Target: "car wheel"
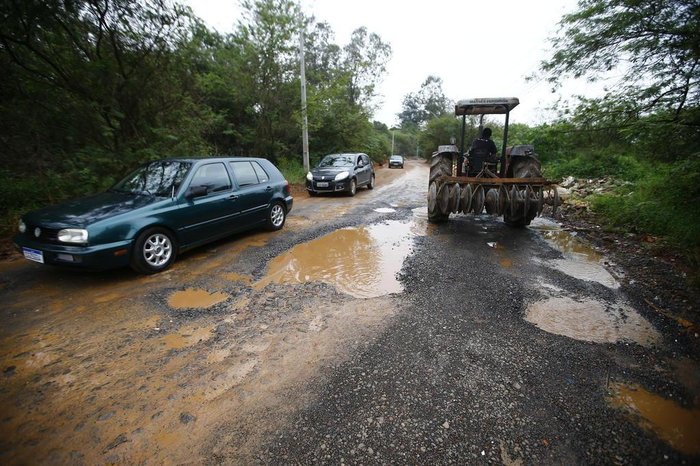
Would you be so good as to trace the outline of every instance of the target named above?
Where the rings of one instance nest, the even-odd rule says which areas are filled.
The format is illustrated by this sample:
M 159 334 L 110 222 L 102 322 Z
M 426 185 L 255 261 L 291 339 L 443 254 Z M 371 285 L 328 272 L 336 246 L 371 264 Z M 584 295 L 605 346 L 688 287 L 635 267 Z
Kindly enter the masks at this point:
M 376 175 L 372 174 L 369 182 L 367 186 L 368 189 L 374 189 L 375 183 L 375 176 Z
M 318 193 L 314 191 L 308 191 L 309 195 L 312 197 L 314 197 L 318 195 Z
M 286 210 L 284 206 L 281 202 L 274 202 L 271 206 L 268 212 L 267 221 L 267 230 L 272 231 L 280 230 L 284 225 L 286 218 Z
M 171 232 L 163 228 L 157 227 L 143 231 L 137 239 L 133 250 L 130 265 L 137 272 L 145 274 L 152 274 L 160 272 L 168 268 L 175 260 L 177 253 L 177 244 Z
M 357 189 L 357 183 L 355 179 L 353 178 L 350 183 L 350 186 L 348 191 L 348 195 L 352 197 L 353 196 L 355 196 Z

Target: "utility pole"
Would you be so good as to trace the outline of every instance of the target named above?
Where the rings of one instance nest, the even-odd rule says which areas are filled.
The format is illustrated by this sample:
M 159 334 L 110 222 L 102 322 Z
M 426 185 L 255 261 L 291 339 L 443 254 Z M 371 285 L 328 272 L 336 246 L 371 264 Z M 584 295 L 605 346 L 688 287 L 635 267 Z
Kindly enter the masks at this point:
M 392 129 L 392 139 L 391 154 L 389 155 L 394 155 L 394 129 Z
M 305 172 L 310 171 L 309 154 L 308 127 L 306 92 L 305 65 L 304 36 L 304 26 L 302 25 L 300 36 L 300 42 L 299 51 L 300 55 L 301 97 L 302 127 L 303 155 L 303 164 Z

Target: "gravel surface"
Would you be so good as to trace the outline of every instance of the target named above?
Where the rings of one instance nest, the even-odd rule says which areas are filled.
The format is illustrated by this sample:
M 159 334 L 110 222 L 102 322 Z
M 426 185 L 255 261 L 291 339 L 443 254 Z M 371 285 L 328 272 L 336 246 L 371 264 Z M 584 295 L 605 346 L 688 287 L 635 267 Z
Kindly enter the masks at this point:
M 561 217 L 515 231 L 492 217 L 454 216 L 445 225 L 428 225 L 425 210 L 426 165 L 411 161 L 405 170 L 379 170 L 376 190 L 359 190 L 356 197 L 296 195 L 295 207 L 282 232 L 242 234 L 183 255 L 169 272 L 142 278 L 125 269 L 100 274 L 68 273 L 19 261 L 0 263 L 0 390 L 0 461 L 4 464 L 52 463 L 201 464 L 417 463 L 574 464 L 698 464 L 700 452 L 666 439 L 668 425 L 653 429 L 651 422 L 618 395 L 625 389 L 659 398 L 692 418 L 687 435 L 698 437 L 697 409 L 700 404 L 700 369 L 698 365 L 697 300 L 680 279 L 684 270 L 667 255 L 648 255 L 650 242 L 629 236 L 613 237 L 580 218 Z M 347 227 L 356 232 L 327 251 L 316 251 L 322 279 L 308 281 L 299 261 L 290 260 L 285 280 L 269 278 L 269 265 L 301 245 L 309 245 Z M 362 284 L 360 273 L 379 280 L 381 269 L 399 259 L 400 291 L 362 299 L 342 292 L 333 280 Z M 173 306 L 173 297 L 193 292 L 216 298 L 213 305 Z M 372 232 L 389 228 L 397 238 L 371 238 Z M 402 241 L 410 242 L 408 258 L 398 257 Z

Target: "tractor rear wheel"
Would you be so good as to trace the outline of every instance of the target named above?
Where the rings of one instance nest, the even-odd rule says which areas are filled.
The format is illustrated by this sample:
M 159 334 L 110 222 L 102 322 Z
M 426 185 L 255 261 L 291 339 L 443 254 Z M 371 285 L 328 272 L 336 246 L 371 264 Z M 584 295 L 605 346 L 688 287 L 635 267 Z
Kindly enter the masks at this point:
M 431 158 L 431 165 L 429 179 L 429 183 L 431 183 L 441 176 L 452 176 L 452 157 L 449 155 L 443 154 L 439 154 Z
M 431 223 L 441 223 L 446 222 L 449 218 L 449 209 L 444 205 L 446 212 L 444 212 L 438 198 L 438 194 L 442 193 L 441 189 L 445 182 L 438 179 L 444 176 L 452 176 L 452 160 L 451 155 L 439 154 L 431 158 L 431 165 L 429 179 L 428 202 L 428 218 Z

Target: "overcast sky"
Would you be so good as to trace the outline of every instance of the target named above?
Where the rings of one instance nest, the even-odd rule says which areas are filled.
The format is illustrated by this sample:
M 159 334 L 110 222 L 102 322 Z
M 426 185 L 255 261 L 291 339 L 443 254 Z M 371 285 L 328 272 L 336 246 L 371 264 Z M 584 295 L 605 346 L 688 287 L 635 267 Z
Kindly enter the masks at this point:
M 561 95 L 566 99 L 573 93 L 590 94 L 591 87 L 583 83 L 570 83 L 556 94 L 551 94 L 551 86 L 544 82 L 526 82 L 525 77 L 537 70 L 541 60 L 548 56 L 548 38 L 555 34 L 558 23 L 563 14 L 576 11 L 576 0 L 529 1 L 525 0 L 427 0 L 414 2 L 382 0 L 301 0 L 306 14 L 315 16 L 316 20 L 328 22 L 335 32 L 335 42 L 341 46 L 347 44 L 353 29 L 365 26 L 391 45 L 393 53 L 383 80 L 378 89 L 377 109 L 373 118 L 391 126 L 397 122 L 395 115 L 401 111 L 402 98 L 408 93 L 416 92 L 429 74 L 443 78 L 443 88 L 448 98 L 456 100 L 475 97 L 519 97 L 521 104 L 511 115 L 511 121 L 535 124 L 550 120 L 552 115 L 546 111 Z M 236 0 L 181 0 L 192 7 L 193 11 L 209 25 L 222 33 L 231 32 L 240 16 L 240 8 Z

